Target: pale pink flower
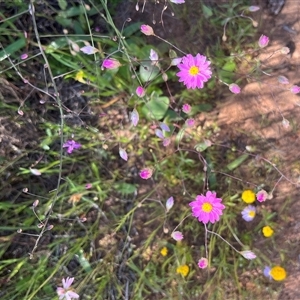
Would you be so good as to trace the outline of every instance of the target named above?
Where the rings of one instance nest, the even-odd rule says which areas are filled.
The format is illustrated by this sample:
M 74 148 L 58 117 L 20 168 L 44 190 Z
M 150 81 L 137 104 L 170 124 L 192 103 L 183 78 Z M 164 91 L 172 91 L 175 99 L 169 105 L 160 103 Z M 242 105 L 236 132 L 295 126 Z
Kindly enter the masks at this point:
M 164 138 L 163 141 L 163 146 L 166 147 L 170 145 L 171 141 L 171 139 L 169 138 Z
M 27 59 L 28 58 L 28 54 L 26 53 L 25 53 L 20 56 L 22 60 Z
M 201 257 L 203 258 L 199 259 L 198 263 L 198 267 L 202 269 L 204 269 L 208 266 L 208 262 L 207 258 Z
M 290 51 L 291 50 L 287 47 L 283 47 L 282 49 L 281 47 L 281 53 L 284 54 L 288 54 Z
M 91 183 L 87 183 L 85 186 L 86 189 L 88 189 L 92 188 L 92 184 Z
M 152 174 L 153 174 L 153 170 L 150 168 L 145 168 L 141 170 L 139 174 L 141 178 L 146 180 L 147 179 L 151 178 Z
M 261 8 L 257 6 L 251 6 L 247 8 L 249 9 L 248 10 L 251 12 L 255 12 L 259 10 Z
M 120 62 L 118 60 L 114 59 L 105 59 L 102 64 L 102 67 L 108 69 L 115 69 L 121 66 Z
M 63 277 L 62 282 L 63 287 L 58 287 L 57 289 L 57 293 L 59 297 L 59 300 L 63 300 L 63 299 L 67 300 L 78 299 L 79 297 L 79 295 L 73 291 L 72 290 L 70 287 L 74 280 L 74 278 L 70 278 L 68 276 L 65 280 Z
M 192 208 L 192 215 L 197 218 L 199 222 L 204 222 L 202 223 L 206 224 L 209 222 L 214 223 L 219 220 L 221 214 L 222 216 L 222 210 L 226 208 L 225 207 L 222 203 L 222 199 L 216 197 L 216 192 L 207 191 L 206 196 L 202 195 L 197 195 L 196 200 L 189 203 L 189 206 L 193 207 Z
M 150 52 L 150 56 L 149 57 L 152 62 L 156 63 L 157 62 L 159 58 L 157 52 L 155 50 L 151 49 Z
M 168 125 L 162 122 L 160 122 L 160 125 L 159 125 L 162 130 L 168 132 L 170 132 L 170 129 Z
M 256 195 L 256 197 L 257 201 L 262 202 L 263 202 L 267 200 L 269 195 L 268 194 L 265 190 L 260 190 Z
M 249 250 L 247 250 L 239 252 L 243 257 L 249 260 L 255 259 L 257 256 L 253 252 Z
M 241 90 L 239 86 L 238 85 L 233 83 L 234 84 L 230 84 L 229 87 L 229 89 L 232 93 L 237 94 L 239 94 Z
M 138 97 L 142 97 L 141 98 L 145 96 L 145 90 L 142 86 L 138 86 L 136 89 L 136 93 Z
M 185 0 L 170 0 L 170 2 L 177 4 L 184 4 L 185 2 Z
M 146 35 L 149 36 L 154 35 L 154 32 L 152 27 L 148 25 L 141 25 L 141 32 Z
M 176 58 L 172 59 L 171 64 L 173 66 L 177 66 L 180 62 L 181 64 L 182 58 L 180 57 L 178 58 Z
M 189 114 L 191 111 L 191 106 L 188 104 L 183 104 L 182 109 L 183 112 L 187 114 Z
M 155 132 L 156 136 L 160 138 L 161 139 L 165 138 L 164 137 L 162 130 L 158 129 L 156 129 Z
M 183 82 L 188 89 L 202 88 L 204 87 L 204 83 L 208 81 L 211 77 L 212 73 L 210 66 L 211 62 L 207 60 L 206 56 L 201 56 L 203 55 L 197 54 L 194 58 L 190 53 L 182 58 L 182 62 L 177 65 L 180 70 L 181 71 L 176 74 L 179 78 L 179 82 Z
M 176 231 L 172 233 L 171 236 L 173 239 L 177 241 L 181 241 L 183 239 L 183 235 L 180 231 Z
M 174 199 L 175 198 L 171 197 L 166 201 L 166 210 L 167 212 L 173 207 L 174 203 Z
M 67 153 L 71 154 L 72 153 L 74 149 L 78 149 L 81 148 L 81 144 L 76 142 L 73 140 L 69 140 L 67 141 L 63 144 L 63 148 L 68 148 L 67 151 Z
M 261 37 L 259 39 L 258 44 L 260 48 L 263 48 L 267 46 L 269 42 L 269 38 L 267 36 L 263 35 L 261 35 Z
M 81 48 L 80 47 L 80 51 L 81 51 L 85 54 L 90 55 L 95 53 L 99 51 L 99 50 L 94 47 L 90 45 L 87 45 L 85 46 Z
M 128 155 L 125 149 L 121 148 L 119 148 L 119 154 L 122 159 L 126 161 L 128 160 Z
M 187 122 L 185 122 L 188 127 L 193 127 L 195 124 L 195 120 L 192 118 L 190 118 L 185 121 Z
M 290 91 L 294 94 L 298 94 L 300 91 L 300 87 L 296 85 L 293 85 L 290 89 Z
M 137 126 L 137 125 L 139 121 L 139 114 L 137 110 L 136 109 L 135 107 L 132 112 L 130 114 L 130 119 L 133 126 Z
M 282 84 L 289 84 L 289 82 L 288 78 L 282 75 L 278 76 L 278 82 Z

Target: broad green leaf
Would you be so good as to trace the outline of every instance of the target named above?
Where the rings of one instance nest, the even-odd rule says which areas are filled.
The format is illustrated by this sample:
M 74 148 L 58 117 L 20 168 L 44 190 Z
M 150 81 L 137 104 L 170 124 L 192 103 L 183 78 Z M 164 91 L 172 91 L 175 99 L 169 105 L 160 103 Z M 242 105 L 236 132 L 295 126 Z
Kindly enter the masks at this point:
M 66 10 L 67 6 L 67 1 L 65 0 L 58 0 L 59 7 L 63 10 Z
M 152 119 L 159 120 L 163 119 L 168 109 L 169 105 L 169 98 L 162 96 L 164 97 L 158 97 L 154 92 L 151 96 L 151 100 L 144 105 L 142 109 L 142 111 L 148 119 Z
M 202 3 L 202 8 L 204 16 L 206 19 L 212 16 L 213 14 L 213 12 L 211 8 L 203 4 Z
M 147 82 L 153 80 L 159 73 L 159 69 L 155 66 L 150 63 L 152 62 L 142 62 L 141 66 L 140 67 L 140 78 L 142 82 Z

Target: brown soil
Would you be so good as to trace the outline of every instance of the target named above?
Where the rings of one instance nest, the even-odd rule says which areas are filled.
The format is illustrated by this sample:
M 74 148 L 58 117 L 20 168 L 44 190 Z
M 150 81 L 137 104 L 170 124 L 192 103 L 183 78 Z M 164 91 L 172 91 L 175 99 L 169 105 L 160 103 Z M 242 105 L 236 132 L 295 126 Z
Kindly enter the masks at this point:
M 291 199 L 285 218 L 279 215 L 279 223 L 275 240 L 278 247 L 274 252 L 274 263 L 280 264 L 279 250 L 286 253 L 284 263 L 288 273 L 288 278 L 284 281 L 282 290 L 277 299 L 300 299 L 299 281 L 300 277 L 300 265 L 299 260 L 300 248 L 299 244 L 300 236 L 299 227 L 300 203 L 298 199 L 298 193 L 300 174 L 299 155 L 300 141 L 299 136 L 300 132 L 299 125 L 300 101 L 299 94 L 295 95 L 288 91 L 285 85 L 278 83 L 277 76 L 282 75 L 286 76 L 291 84 L 299 84 L 300 43 L 299 39 L 300 27 L 299 13 L 300 9 L 300 1 L 288 0 L 279 15 L 275 17 L 264 13 L 261 21 L 260 32 L 270 37 L 270 44 L 261 54 L 259 58 L 262 62 L 262 69 L 267 71 L 271 76 L 264 75 L 257 81 L 248 83 L 243 89 L 241 94 L 229 96 L 217 106 L 216 111 L 207 115 L 207 120 L 217 122 L 221 129 L 221 135 L 230 135 L 232 139 L 239 139 L 242 133 L 248 136 L 248 144 L 254 143 L 254 140 L 258 139 L 268 145 L 260 155 L 260 156 L 273 161 L 274 157 L 279 162 L 277 166 L 282 174 L 278 173 L 278 179 L 273 182 L 267 182 L 269 178 L 264 178 L 265 183 L 273 187 L 282 175 L 282 179 L 274 190 L 274 198 L 266 204 L 270 209 L 279 212 L 287 200 Z M 293 51 L 292 55 L 272 54 L 277 50 L 286 46 L 290 47 Z M 283 117 L 290 122 L 290 126 L 286 129 L 282 123 Z M 286 30 L 285 25 L 289 28 L 290 32 Z M 252 182 L 257 182 L 254 177 Z

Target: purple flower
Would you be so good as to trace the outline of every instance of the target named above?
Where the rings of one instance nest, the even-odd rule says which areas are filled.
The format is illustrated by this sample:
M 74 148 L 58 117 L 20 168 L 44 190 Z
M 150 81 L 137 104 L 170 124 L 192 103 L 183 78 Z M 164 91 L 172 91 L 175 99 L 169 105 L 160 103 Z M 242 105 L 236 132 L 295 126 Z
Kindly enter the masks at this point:
M 203 55 L 197 54 L 194 58 L 190 53 L 182 58 L 182 62 L 177 65 L 180 70 L 176 75 L 179 77 L 179 81 L 184 83 L 188 89 L 202 88 L 204 87 L 204 83 L 208 81 L 211 77 L 212 72 L 210 66 L 211 62 L 207 60 L 206 56 L 201 56 Z
M 258 44 L 260 48 L 263 48 L 267 46 L 269 42 L 269 38 L 267 36 L 263 35 L 261 35 L 261 37 L 259 39 Z
M 192 215 L 197 218 L 199 222 L 204 222 L 202 223 L 207 224 L 209 222 L 214 223 L 219 220 L 221 214 L 222 216 L 222 210 L 226 208 L 225 207 L 222 203 L 222 199 L 216 197 L 216 193 L 215 192 L 207 191 L 206 196 L 202 195 L 197 195 L 196 199 L 190 203 L 189 204 L 192 208 Z
M 63 144 L 63 148 L 68 148 L 67 151 L 67 153 L 71 154 L 72 153 L 74 149 L 78 149 L 81 148 L 82 145 L 81 144 L 76 142 L 73 140 L 68 140 L 67 142 Z
M 59 297 L 59 300 L 63 300 L 64 299 L 68 300 L 77 299 L 79 298 L 79 295 L 71 290 L 70 287 L 74 280 L 74 277 L 72 278 L 67 277 L 67 279 L 62 278 L 62 283 L 63 287 L 58 287 L 57 289 L 57 293 Z
M 249 206 L 245 207 L 241 213 L 242 214 L 242 218 L 246 221 L 249 222 L 253 220 L 256 214 L 256 208 L 254 206 L 248 205 Z
M 272 280 L 272 277 L 270 273 L 271 272 L 271 268 L 268 266 L 267 265 L 264 269 L 263 273 L 265 277 L 266 277 L 271 280 Z
M 201 257 L 203 258 L 199 259 L 198 263 L 198 267 L 202 269 L 204 269 L 208 266 L 208 262 L 207 258 Z

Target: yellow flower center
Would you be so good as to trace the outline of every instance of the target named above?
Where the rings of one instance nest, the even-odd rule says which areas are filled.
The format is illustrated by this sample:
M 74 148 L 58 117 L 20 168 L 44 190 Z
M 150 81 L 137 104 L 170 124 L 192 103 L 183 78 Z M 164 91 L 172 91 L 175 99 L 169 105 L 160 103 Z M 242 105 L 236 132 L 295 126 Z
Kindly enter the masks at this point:
M 253 218 L 254 216 L 255 218 L 255 213 L 256 215 L 255 211 L 251 211 L 248 213 L 249 217 Z
M 202 210 L 207 213 L 211 212 L 213 208 L 213 206 L 209 203 L 207 202 L 202 205 Z
M 192 66 L 189 70 L 189 74 L 192 76 L 198 75 L 200 70 L 199 69 L 197 66 Z
M 285 279 L 286 277 L 286 273 L 285 269 L 279 266 L 276 266 L 271 269 L 270 274 L 274 280 L 279 281 L 281 281 Z

